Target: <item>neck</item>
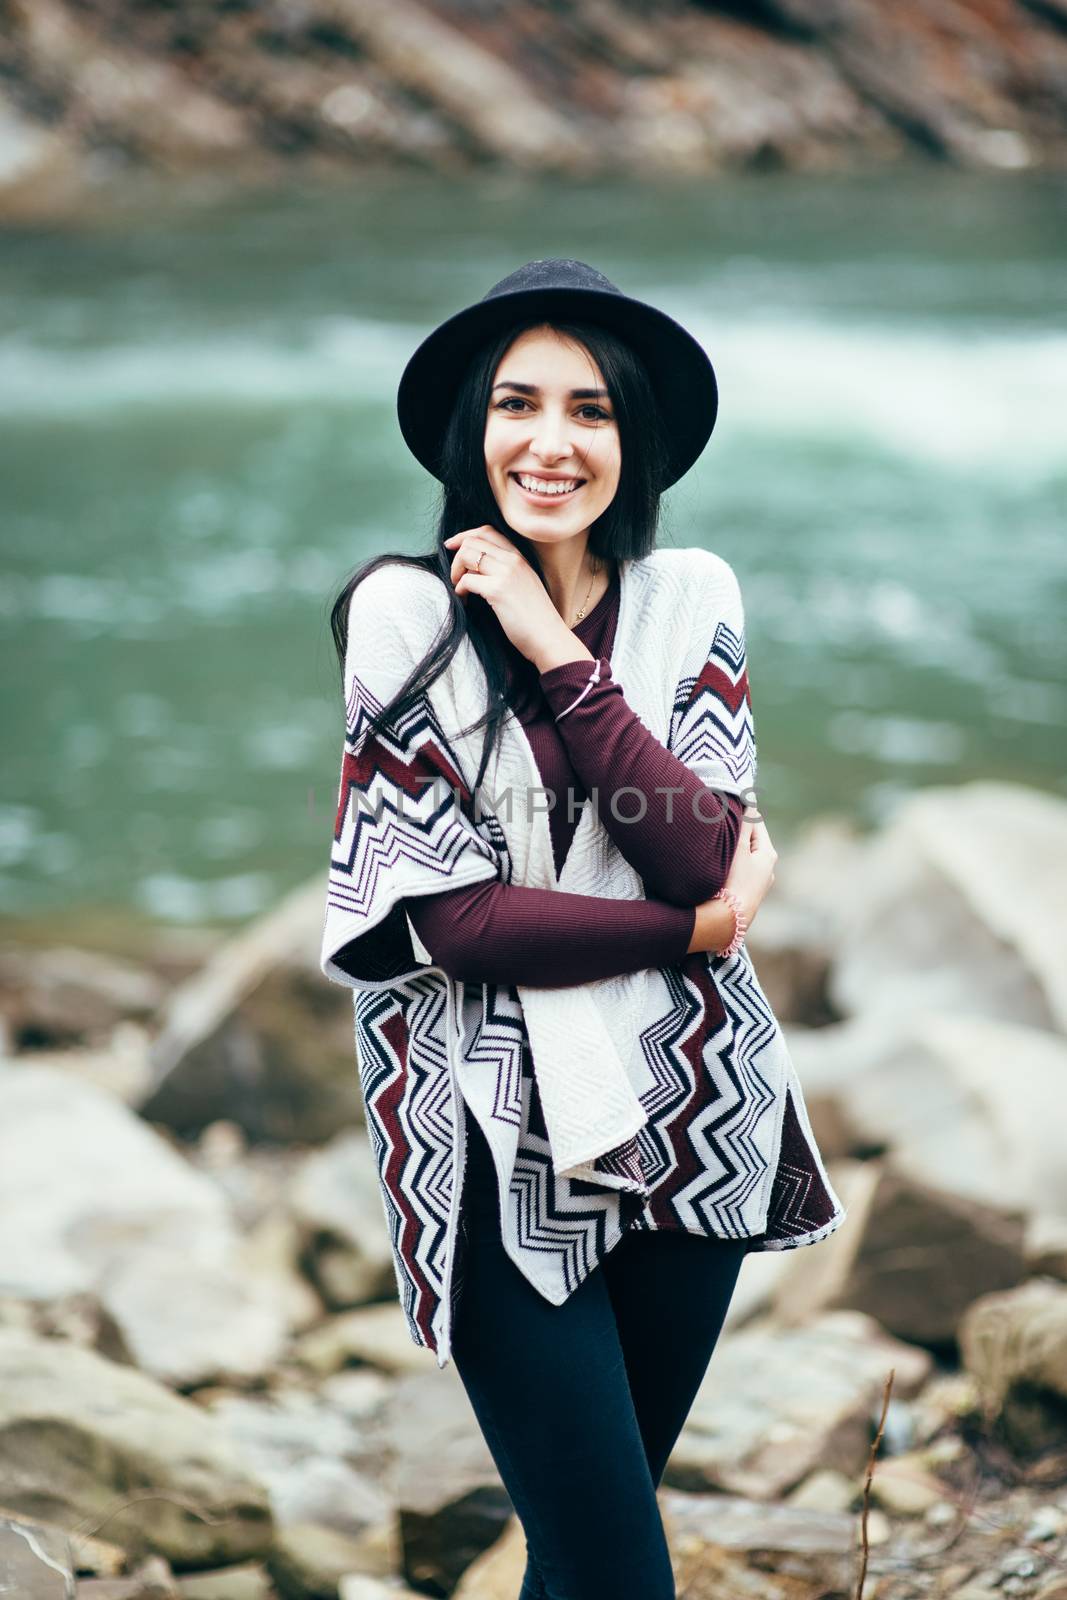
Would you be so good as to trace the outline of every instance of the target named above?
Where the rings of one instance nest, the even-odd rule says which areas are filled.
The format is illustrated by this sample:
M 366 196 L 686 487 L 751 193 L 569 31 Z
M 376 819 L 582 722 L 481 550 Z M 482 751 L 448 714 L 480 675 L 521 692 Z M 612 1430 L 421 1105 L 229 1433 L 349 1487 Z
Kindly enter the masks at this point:
M 588 553 L 588 535 L 582 535 L 564 544 L 539 547 L 538 553 L 549 593 L 557 610 L 564 621 L 571 626 L 578 610 L 584 607 L 587 613 L 601 596 L 610 580 L 610 563 Z

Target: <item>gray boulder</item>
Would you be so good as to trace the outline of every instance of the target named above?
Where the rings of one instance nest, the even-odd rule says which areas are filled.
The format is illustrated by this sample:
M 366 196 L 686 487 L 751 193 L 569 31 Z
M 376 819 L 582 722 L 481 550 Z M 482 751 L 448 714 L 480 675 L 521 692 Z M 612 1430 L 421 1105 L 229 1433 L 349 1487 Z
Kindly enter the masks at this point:
M 59 1340 L 43 1340 L 15 1331 L 0 1331 L 0 1476 L 9 1508 L 72 1529 L 83 1522 L 101 1526 L 106 1537 L 130 1551 L 157 1553 L 178 1567 L 196 1567 L 248 1559 L 265 1553 L 271 1543 L 272 1521 L 267 1492 L 209 1414 L 137 1371 L 108 1361 L 97 1353 Z

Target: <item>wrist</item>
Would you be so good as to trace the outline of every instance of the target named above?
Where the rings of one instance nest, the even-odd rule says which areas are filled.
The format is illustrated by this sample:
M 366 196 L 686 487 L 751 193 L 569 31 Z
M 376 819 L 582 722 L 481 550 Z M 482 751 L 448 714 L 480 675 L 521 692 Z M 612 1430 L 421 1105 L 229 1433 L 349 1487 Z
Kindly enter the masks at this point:
M 737 924 L 733 908 L 729 902 L 717 897 L 701 903 L 696 909 L 693 930 L 688 953 L 701 952 L 718 953 L 729 946 L 735 935 Z M 738 895 L 746 925 L 749 920 L 747 903 Z
M 540 647 L 531 659 L 539 674 L 543 674 L 561 666 L 585 662 L 591 663 L 596 659 L 578 637 L 569 630 L 565 630 L 562 635 L 550 641 L 546 646 Z
M 748 919 L 745 907 L 739 895 L 723 886 L 713 898 L 718 903 L 722 903 L 730 908 L 733 915 L 734 923 L 732 934 L 728 942 L 720 947 L 716 947 L 714 953 L 720 957 L 732 957 L 744 942 L 748 925 Z
M 696 907 L 693 932 L 690 944 L 690 953 L 713 951 L 726 946 L 732 936 L 734 928 L 734 917 L 731 908 L 722 901 L 705 901 Z

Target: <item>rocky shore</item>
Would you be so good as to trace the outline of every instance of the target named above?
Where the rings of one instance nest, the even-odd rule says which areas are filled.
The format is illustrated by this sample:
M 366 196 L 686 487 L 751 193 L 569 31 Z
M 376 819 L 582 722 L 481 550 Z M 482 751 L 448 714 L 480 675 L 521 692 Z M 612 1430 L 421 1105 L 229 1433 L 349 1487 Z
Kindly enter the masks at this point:
M 162 933 L 135 955 L 9 942 L 0 952 L 0 1592 L 33 1600 L 375 1600 L 416 1595 L 515 1600 L 523 1563 L 523 1537 L 454 1371 L 411 1343 L 398 1304 L 374 1156 L 361 1121 L 348 994 L 323 980 L 317 966 L 324 886 L 317 878 L 236 937 L 184 945 Z M 659 1491 L 682 1600 L 911 1600 L 918 1598 L 1067 1600 L 1067 1177 L 1063 1141 L 1067 1046 L 1067 803 L 1019 786 L 979 783 L 918 793 L 871 837 L 824 817 L 788 847 L 749 941 L 758 974 L 787 1032 L 823 1153 L 849 1213 L 842 1229 L 815 1248 L 748 1258 L 723 1335 Z
M 240 182 L 276 181 L 293 172 L 337 174 L 385 167 L 458 174 L 494 167 L 578 177 L 619 175 L 645 178 L 778 168 L 820 172 L 927 159 L 987 170 L 1067 166 L 1067 6 L 1063 0 L 910 0 L 888 7 L 871 0 L 763 0 L 751 6 L 679 0 L 525 0 L 505 6 L 496 0 L 282 0 L 204 6 L 196 0 L 140 5 L 114 0 L 5 0 L 0 7 L 0 219 L 67 214 L 142 174 L 221 176 Z

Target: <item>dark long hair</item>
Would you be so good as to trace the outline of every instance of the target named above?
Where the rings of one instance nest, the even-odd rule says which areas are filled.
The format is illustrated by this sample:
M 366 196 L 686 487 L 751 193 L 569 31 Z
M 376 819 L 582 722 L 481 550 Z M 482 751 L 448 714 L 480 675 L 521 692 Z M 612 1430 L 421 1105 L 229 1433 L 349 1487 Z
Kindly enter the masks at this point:
M 381 565 L 392 562 L 414 566 L 438 575 L 449 598 L 449 619 L 436 640 L 391 701 L 369 723 L 374 732 L 383 731 L 412 705 L 446 669 L 466 635 L 484 668 L 489 690 L 486 712 L 463 733 L 486 727 L 476 788 L 481 785 L 495 739 L 509 710 L 506 698 L 507 671 L 491 629 L 492 609 L 480 595 L 456 596 L 450 576 L 454 554 L 442 542 L 454 533 L 485 524 L 494 526 L 514 543 L 544 581 L 537 544 L 509 528 L 497 503 L 485 467 L 484 438 L 494 376 L 506 351 L 523 331 L 546 326 L 584 346 L 600 367 L 614 410 L 620 434 L 621 466 L 618 486 L 612 502 L 590 528 L 588 550 L 604 560 L 642 558 L 654 549 L 668 451 L 659 411 L 644 363 L 624 340 L 605 328 L 579 321 L 546 323 L 543 316 L 517 322 L 479 348 L 462 377 L 441 450 L 442 489 L 434 552 L 423 555 L 384 552 L 362 565 L 345 583 L 331 609 L 330 626 L 343 676 L 350 600 L 355 587 Z

